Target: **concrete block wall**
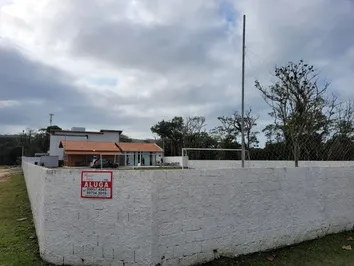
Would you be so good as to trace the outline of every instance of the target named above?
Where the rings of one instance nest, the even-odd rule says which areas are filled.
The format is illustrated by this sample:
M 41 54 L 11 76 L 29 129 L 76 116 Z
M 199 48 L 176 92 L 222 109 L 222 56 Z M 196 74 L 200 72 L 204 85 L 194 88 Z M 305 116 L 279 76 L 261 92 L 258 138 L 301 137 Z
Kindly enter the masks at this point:
M 59 156 L 42 156 L 40 157 L 40 161 L 39 165 L 44 164 L 45 167 L 50 168 L 55 168 L 59 166 Z
M 47 170 L 45 200 L 43 208 L 43 214 L 45 222 L 43 246 L 45 246 L 41 253 L 44 259 L 55 264 L 84 265 L 151 265 L 152 251 L 151 247 L 154 242 L 154 237 L 151 230 L 153 221 L 153 209 L 151 203 L 153 181 L 148 177 L 144 177 L 137 171 L 117 172 L 114 177 L 113 186 L 113 200 L 91 199 L 80 199 L 80 186 L 81 170 L 69 170 L 55 169 Z
M 45 227 L 45 216 L 43 212 L 45 203 L 45 192 L 46 178 L 48 174 L 46 168 L 40 167 L 34 164 L 32 160 L 29 160 L 29 162 L 22 160 L 22 167 L 24 174 L 28 195 L 30 201 L 36 232 L 38 238 L 39 246 L 41 252 L 46 249 L 44 242 L 45 232 L 44 225 Z M 27 156 L 22 158 L 28 158 Z
M 115 171 L 113 183 L 113 200 L 80 199 L 80 181 L 81 171 L 64 169 L 49 170 L 44 168 L 24 163 L 24 172 L 34 214 L 37 230 L 40 235 L 41 256 L 50 262 L 58 264 L 85 265 L 174 265 L 190 265 L 211 260 L 220 254 L 234 256 L 296 243 L 329 233 L 352 229 L 354 224 L 354 179 L 351 167 L 304 168 L 260 168 L 240 169 L 236 172 L 232 169 L 196 170 L 167 170 Z
M 158 198 L 156 211 L 156 218 L 158 226 L 158 258 L 165 259 L 165 265 L 189 265 L 193 262 L 205 262 L 221 254 L 233 256 L 240 254 L 245 254 L 292 244 L 347 229 L 352 229 L 354 224 L 354 196 L 351 191 L 354 185 L 353 168 L 314 168 L 240 169 L 237 173 L 233 170 L 186 170 L 179 173 L 177 178 L 168 177 L 158 180 L 157 185 Z
M 42 156 L 40 157 L 22 157 L 22 161 L 27 163 L 40 165 L 43 163 L 45 167 L 51 168 L 55 168 L 59 166 L 59 156 Z
M 25 162 L 33 164 L 37 163 L 39 166 L 40 162 L 40 158 L 42 157 L 27 157 L 23 156 L 22 158 L 22 162 Z
M 189 168 L 196 169 L 218 169 L 239 168 L 243 167 L 240 160 L 187 160 L 187 164 Z M 255 160 L 251 161 L 245 160 L 245 166 L 249 168 L 276 168 L 291 167 L 295 167 L 294 161 L 259 161 Z M 299 167 L 331 167 L 350 166 L 354 166 L 354 161 L 299 161 Z
M 182 166 L 184 167 L 188 167 L 188 156 L 165 156 L 164 159 L 164 163 L 178 163 L 182 168 Z

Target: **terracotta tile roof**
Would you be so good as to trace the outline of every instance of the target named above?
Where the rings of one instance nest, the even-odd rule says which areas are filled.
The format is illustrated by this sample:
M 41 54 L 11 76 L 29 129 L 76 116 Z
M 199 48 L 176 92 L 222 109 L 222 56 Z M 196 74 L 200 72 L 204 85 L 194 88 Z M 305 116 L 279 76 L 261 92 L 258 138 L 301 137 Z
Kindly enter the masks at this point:
M 154 143 L 144 143 L 126 142 L 118 142 L 120 143 L 116 143 L 116 144 L 122 152 L 164 152 L 162 151 L 164 150 Z
M 120 153 L 121 152 L 117 152 L 101 151 L 97 152 L 87 151 L 65 151 L 65 154 L 70 155 L 119 155 Z
M 87 152 L 91 153 L 92 152 L 96 153 L 103 152 L 108 152 L 118 154 L 120 153 L 120 151 L 114 142 L 104 142 L 82 141 L 78 141 L 64 140 L 60 142 L 59 146 L 60 148 L 64 148 L 65 153 L 74 152 Z

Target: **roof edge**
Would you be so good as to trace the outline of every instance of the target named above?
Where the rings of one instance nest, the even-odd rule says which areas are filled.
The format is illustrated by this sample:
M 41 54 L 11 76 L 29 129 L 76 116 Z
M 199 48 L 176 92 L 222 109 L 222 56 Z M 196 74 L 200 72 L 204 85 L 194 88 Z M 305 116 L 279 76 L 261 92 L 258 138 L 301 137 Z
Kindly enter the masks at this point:
M 109 132 L 118 133 L 120 134 L 124 131 L 122 130 L 114 130 L 102 129 L 99 131 L 103 133 L 104 132 Z
M 51 132 L 54 136 L 56 132 L 57 133 L 78 133 L 82 134 L 80 133 L 85 134 L 98 134 L 102 135 L 103 133 L 104 132 L 88 131 L 81 131 L 65 130 L 52 130 Z
M 162 148 L 158 145 L 155 143 L 153 143 L 154 145 L 158 147 L 161 151 L 164 151 L 163 148 Z

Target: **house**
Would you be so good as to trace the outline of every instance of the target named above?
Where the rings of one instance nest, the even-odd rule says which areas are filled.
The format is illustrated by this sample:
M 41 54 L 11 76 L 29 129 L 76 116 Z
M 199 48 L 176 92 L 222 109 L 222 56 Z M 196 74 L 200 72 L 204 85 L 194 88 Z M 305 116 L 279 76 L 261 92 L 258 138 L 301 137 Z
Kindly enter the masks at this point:
M 65 140 L 78 141 L 101 142 L 120 142 L 120 136 L 123 130 L 107 130 L 103 129 L 97 132 L 95 131 L 86 131 L 86 129 L 81 127 L 74 127 L 70 130 L 56 130 L 51 132 L 50 137 L 50 141 L 49 156 L 59 156 L 59 161 L 64 161 L 64 148 L 59 145 L 61 141 Z
M 121 142 L 116 144 L 119 149 L 124 156 L 125 160 L 124 165 L 132 165 L 136 166 L 140 164 L 144 166 L 153 166 L 158 165 L 161 163 L 163 156 L 163 149 L 154 143 L 145 143 L 129 142 L 125 143 Z
M 159 165 L 163 156 L 163 151 L 159 146 L 154 143 L 134 143 L 112 142 L 83 141 L 63 140 L 59 142 L 59 148 L 63 149 L 63 158 L 65 166 L 88 166 L 94 157 L 101 158 L 117 162 L 122 166 L 136 166 L 140 165 L 145 166 L 152 166 Z
M 102 158 L 116 162 L 118 161 L 118 157 L 121 153 L 117 146 L 116 146 L 115 142 L 108 142 L 86 141 L 62 140 L 59 144 L 59 148 L 63 149 L 63 160 L 65 166 L 88 166 L 92 162 L 94 157 L 102 156 Z

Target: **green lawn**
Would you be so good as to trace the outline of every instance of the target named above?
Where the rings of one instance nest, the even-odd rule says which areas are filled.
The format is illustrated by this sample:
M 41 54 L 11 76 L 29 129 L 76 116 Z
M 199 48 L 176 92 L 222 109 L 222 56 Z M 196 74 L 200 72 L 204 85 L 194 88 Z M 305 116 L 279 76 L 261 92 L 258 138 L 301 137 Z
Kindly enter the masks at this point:
M 31 211 L 23 176 L 21 175 L 13 175 L 5 181 L 0 182 L 0 266 L 32 266 L 49 265 L 42 262 L 39 257 L 38 247 L 32 217 Z M 26 220 L 20 221 L 16 219 L 26 218 Z
M 294 246 L 285 248 L 275 251 L 244 256 L 233 259 L 222 258 L 218 260 L 204 264 L 204 266 L 270 266 L 274 265 L 281 266 L 350 266 L 354 265 L 354 241 L 347 241 L 348 237 L 354 237 L 354 232 L 346 232 L 328 236 Z M 343 246 L 347 246 L 352 245 L 353 250 L 346 250 L 342 249 Z M 266 259 L 273 256 L 271 255 L 275 255 L 274 260 L 270 262 Z

